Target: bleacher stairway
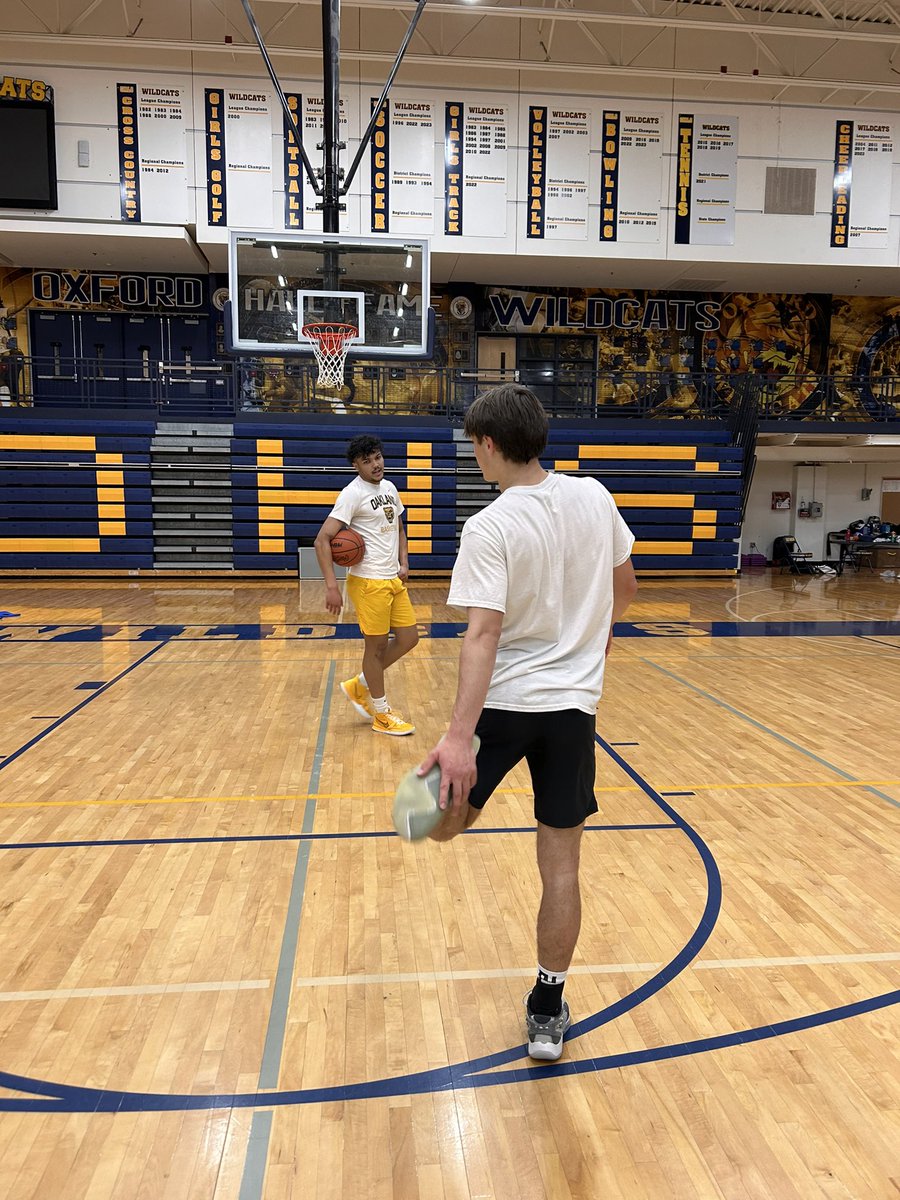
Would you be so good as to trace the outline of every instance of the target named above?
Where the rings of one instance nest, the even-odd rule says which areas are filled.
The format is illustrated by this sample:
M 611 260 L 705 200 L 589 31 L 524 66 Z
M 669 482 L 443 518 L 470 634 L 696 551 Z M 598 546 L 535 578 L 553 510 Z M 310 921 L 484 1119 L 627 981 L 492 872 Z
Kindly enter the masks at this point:
M 231 424 L 159 423 L 150 450 L 154 558 L 153 567 L 159 569 L 202 570 L 233 570 L 233 542 L 230 450 L 233 428 Z

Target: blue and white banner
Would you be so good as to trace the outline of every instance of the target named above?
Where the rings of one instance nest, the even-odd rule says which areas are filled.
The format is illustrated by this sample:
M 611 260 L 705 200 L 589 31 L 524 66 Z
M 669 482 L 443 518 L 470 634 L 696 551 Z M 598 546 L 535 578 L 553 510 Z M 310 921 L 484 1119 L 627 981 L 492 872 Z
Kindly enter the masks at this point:
M 285 229 L 302 229 L 304 222 L 304 169 L 298 143 L 286 114 L 283 114 L 283 161 L 284 183 L 284 221 Z M 295 93 L 285 93 L 285 99 L 302 137 L 302 95 Z
M 639 243 L 654 243 L 660 240 L 662 223 L 661 216 L 664 118 L 662 112 L 642 112 L 625 109 L 620 112 L 619 137 L 616 240 L 620 242 Z
M 117 88 L 117 121 L 121 219 L 126 222 L 138 224 L 141 220 L 141 204 L 139 158 L 139 139 L 137 119 L 136 85 L 128 83 L 118 83 Z
M 735 236 L 738 118 L 730 116 L 698 116 L 694 114 L 680 114 L 678 125 L 675 242 L 680 244 L 715 245 L 734 245 Z
M 226 154 L 224 111 L 224 92 L 220 89 L 208 87 L 205 91 L 205 141 L 207 208 L 207 222 L 210 227 L 227 228 L 228 222 Z
M 237 227 L 271 229 L 273 225 L 272 118 L 268 94 L 259 90 L 224 89 L 226 158 L 228 177 L 229 223 Z
M 372 231 L 385 231 L 415 235 L 431 235 L 434 231 L 434 163 L 435 117 L 433 105 L 430 101 L 398 98 L 386 102 L 373 136 L 370 158 L 372 165 Z M 376 193 L 380 198 L 381 208 L 376 208 Z
M 445 104 L 445 234 L 478 237 L 505 237 L 508 185 L 508 108 L 501 104 L 474 104 L 452 101 Z

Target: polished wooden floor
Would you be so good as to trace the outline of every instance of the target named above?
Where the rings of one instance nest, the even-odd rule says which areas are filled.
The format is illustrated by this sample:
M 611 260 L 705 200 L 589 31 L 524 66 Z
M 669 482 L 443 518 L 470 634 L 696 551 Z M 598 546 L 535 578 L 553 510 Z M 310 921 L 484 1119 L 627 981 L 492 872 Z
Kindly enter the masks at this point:
M 419 727 L 414 739 L 377 738 L 346 705 L 336 684 L 357 669 L 360 643 L 332 628 L 319 585 L 292 581 L 0 581 L 0 1195 L 11 1200 L 280 1200 L 284 1198 L 738 1200 L 887 1200 L 900 1192 L 900 754 L 900 578 L 866 574 L 816 580 L 758 574 L 739 580 L 645 581 L 613 655 L 598 727 L 598 815 L 583 845 L 584 927 L 567 993 L 577 1025 L 560 1067 L 532 1067 L 522 1055 L 521 1002 L 535 969 L 533 924 L 538 898 L 527 775 L 517 770 L 490 803 L 480 829 L 451 844 L 408 846 L 389 833 L 392 785 L 442 731 L 454 690 L 460 614 L 447 608 L 445 582 L 420 582 L 412 591 L 428 636 L 389 676 L 389 697 Z

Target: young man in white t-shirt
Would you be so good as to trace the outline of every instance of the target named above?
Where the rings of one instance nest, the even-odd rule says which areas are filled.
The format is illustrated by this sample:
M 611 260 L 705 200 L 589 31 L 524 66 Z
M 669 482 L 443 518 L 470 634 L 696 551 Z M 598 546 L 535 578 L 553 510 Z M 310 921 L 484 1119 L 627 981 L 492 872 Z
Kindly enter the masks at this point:
M 315 549 L 326 586 L 326 609 L 337 616 L 342 610 L 342 596 L 335 577 L 330 542 L 335 535 L 348 527 L 359 533 L 365 542 L 365 555 L 360 563 L 348 569 L 347 591 L 354 604 L 365 643 L 362 672 L 340 684 L 342 690 L 359 713 L 371 720 L 373 731 L 394 736 L 412 735 L 415 727 L 387 704 L 384 679 L 385 670 L 416 646 L 418 639 L 417 623 L 405 582 L 408 577 L 408 554 L 406 534 L 401 518 L 404 508 L 395 486 L 385 479 L 382 440 L 371 435 L 359 435 L 348 444 L 347 457 L 358 477 L 343 489 L 315 539 Z
M 597 480 L 547 473 L 538 460 L 547 443 L 547 415 L 528 388 L 506 383 L 484 394 L 467 410 L 464 427 L 486 481 L 498 483 L 501 495 L 465 523 L 447 603 L 468 609 L 468 627 L 461 649 L 457 695 L 448 731 L 418 769 L 422 775 L 437 761 L 442 769 L 441 806 L 447 813 L 431 837 L 447 841 L 473 823 L 504 776 L 524 758 L 531 773 L 537 829 L 537 858 L 544 890 L 537 922 L 538 973 L 525 1003 L 529 1054 L 536 1059 L 558 1059 L 571 1018 L 562 992 L 580 928 L 579 853 L 584 820 L 595 812 L 595 719 L 614 622 L 622 616 L 637 588 L 630 557 L 634 539 L 608 491 Z M 471 743 L 475 732 L 482 739 L 476 762 Z

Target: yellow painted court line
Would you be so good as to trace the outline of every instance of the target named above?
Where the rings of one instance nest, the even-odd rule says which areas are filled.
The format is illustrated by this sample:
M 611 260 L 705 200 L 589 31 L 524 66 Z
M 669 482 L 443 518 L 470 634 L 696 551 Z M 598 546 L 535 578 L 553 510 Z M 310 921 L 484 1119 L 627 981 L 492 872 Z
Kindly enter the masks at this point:
M 259 802 L 302 802 L 310 799 L 323 800 L 386 798 L 393 796 L 393 791 L 374 792 L 349 792 L 335 793 L 260 795 L 142 798 L 108 800 L 72 800 L 0 801 L 0 808 L 111 806 L 139 806 L 148 805 Z M 838 780 L 793 782 L 769 781 L 757 783 L 726 783 L 674 785 L 660 785 L 657 789 L 664 797 L 667 793 L 709 790 L 768 789 L 775 790 L 814 788 L 900 787 L 900 780 Z M 635 784 L 594 787 L 595 794 L 643 790 Z M 494 794 L 501 795 L 532 795 L 532 788 L 500 788 Z

